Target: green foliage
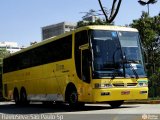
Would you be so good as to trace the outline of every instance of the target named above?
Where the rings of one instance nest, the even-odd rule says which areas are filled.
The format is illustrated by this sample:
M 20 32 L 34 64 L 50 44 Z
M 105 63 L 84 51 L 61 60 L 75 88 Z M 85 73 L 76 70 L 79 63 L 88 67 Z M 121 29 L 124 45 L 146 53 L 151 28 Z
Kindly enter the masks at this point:
M 158 90 L 160 87 L 160 16 L 149 17 L 149 16 L 146 12 L 142 12 L 142 14 L 141 18 L 137 19 L 138 20 L 133 20 L 133 22 L 130 26 L 138 29 L 140 33 L 140 37 L 142 41 L 144 53 L 145 53 L 145 61 L 149 66 L 148 68 L 147 66 L 147 71 L 150 82 L 151 80 L 150 86 L 151 84 L 150 91 L 150 95 L 151 97 L 155 97 L 159 95 L 160 97 L 160 92 L 159 94 Z
M 4 48 L 0 48 L 0 101 L 2 98 L 2 68 L 3 64 L 2 66 L 3 62 L 3 58 L 10 54 L 11 53 Z
M 8 51 L 4 48 L 0 48 L 0 72 L 1 74 L 1 70 L 3 59 L 4 57 L 10 54 L 9 51 Z
M 0 57 L 1 59 L 5 57 L 11 53 L 4 48 L 0 48 Z
M 10 51 L 8 51 L 4 48 L 0 48 L 0 89 L 1 87 L 1 80 L 2 68 L 3 58 L 11 53 L 8 52 Z

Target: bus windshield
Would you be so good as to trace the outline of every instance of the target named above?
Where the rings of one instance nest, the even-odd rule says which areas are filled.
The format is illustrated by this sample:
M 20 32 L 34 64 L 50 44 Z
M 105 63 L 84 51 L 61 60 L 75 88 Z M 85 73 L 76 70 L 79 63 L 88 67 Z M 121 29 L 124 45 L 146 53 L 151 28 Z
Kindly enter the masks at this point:
M 115 31 L 99 30 L 93 30 L 91 33 L 91 44 L 93 56 L 93 78 L 115 77 L 137 77 L 135 78 L 142 77 L 146 77 L 146 75 L 144 71 L 143 61 L 142 57 L 140 44 L 138 34 L 138 32 Z

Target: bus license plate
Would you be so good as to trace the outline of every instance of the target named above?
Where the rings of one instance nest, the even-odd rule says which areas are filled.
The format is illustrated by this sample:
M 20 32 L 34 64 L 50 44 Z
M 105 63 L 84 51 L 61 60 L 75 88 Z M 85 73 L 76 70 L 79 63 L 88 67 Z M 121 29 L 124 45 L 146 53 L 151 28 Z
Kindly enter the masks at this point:
M 129 95 L 130 93 L 130 91 L 123 91 L 122 90 L 121 95 Z

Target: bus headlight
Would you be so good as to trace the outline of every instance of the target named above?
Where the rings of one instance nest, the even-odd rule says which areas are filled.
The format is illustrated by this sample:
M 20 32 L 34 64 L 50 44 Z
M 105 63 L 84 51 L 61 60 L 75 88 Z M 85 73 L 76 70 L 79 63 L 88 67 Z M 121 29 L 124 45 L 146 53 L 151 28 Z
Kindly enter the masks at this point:
M 148 82 L 139 82 L 138 85 L 140 87 L 148 87 Z
M 112 84 L 106 83 L 105 84 L 95 83 L 95 87 L 96 89 L 101 88 L 109 88 L 113 87 Z

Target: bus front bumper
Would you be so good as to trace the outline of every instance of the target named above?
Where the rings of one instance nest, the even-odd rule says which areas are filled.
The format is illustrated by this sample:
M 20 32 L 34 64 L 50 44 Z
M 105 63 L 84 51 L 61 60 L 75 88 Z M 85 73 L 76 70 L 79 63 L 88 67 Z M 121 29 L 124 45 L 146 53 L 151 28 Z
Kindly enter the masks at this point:
M 125 100 L 134 100 L 147 99 L 148 97 L 148 88 L 146 87 L 142 87 L 144 88 L 116 88 L 100 89 L 93 89 L 93 97 L 92 101 L 95 102 L 105 102 L 110 101 Z

